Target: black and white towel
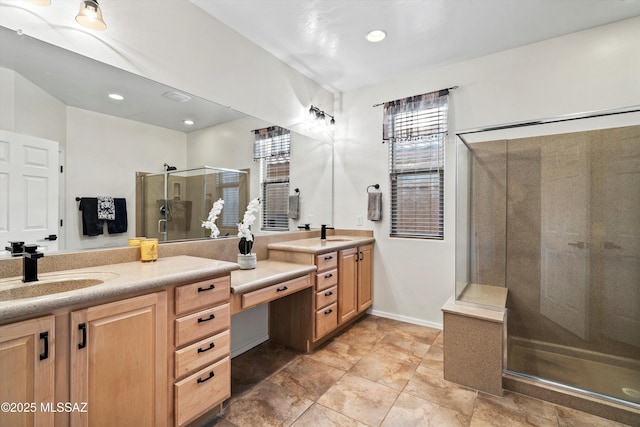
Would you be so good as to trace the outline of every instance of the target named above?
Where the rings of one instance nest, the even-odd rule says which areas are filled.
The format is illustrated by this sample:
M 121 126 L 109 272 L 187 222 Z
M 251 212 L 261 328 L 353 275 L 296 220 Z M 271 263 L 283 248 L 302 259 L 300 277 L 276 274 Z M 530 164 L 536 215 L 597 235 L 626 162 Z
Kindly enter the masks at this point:
M 98 196 L 97 199 L 98 204 L 97 209 L 98 220 L 115 220 L 116 215 L 115 210 L 115 205 L 113 197 L 103 196 Z

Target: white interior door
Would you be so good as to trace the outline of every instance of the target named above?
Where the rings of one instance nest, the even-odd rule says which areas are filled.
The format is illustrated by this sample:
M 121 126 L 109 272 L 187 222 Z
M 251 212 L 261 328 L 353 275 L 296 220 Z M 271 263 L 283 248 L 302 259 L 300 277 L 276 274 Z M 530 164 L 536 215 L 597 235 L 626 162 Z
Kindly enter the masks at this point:
M 589 299 L 590 207 L 590 197 L 589 162 L 587 136 L 579 134 L 568 134 L 541 143 L 541 271 L 540 310 L 541 314 L 571 332 L 584 339 L 588 337 Z
M 23 241 L 28 244 L 37 244 L 42 251 L 58 250 L 58 240 L 44 240 L 51 235 L 58 235 L 58 198 L 59 162 L 57 142 L 0 130 L 0 250 L 4 249 L 9 241 Z
M 640 125 L 611 131 L 599 147 L 598 154 L 594 160 L 598 165 L 602 179 L 595 181 L 598 203 L 599 224 L 603 224 L 597 231 L 598 250 L 602 258 L 602 283 L 600 283 L 601 315 L 601 331 L 606 337 L 640 347 Z

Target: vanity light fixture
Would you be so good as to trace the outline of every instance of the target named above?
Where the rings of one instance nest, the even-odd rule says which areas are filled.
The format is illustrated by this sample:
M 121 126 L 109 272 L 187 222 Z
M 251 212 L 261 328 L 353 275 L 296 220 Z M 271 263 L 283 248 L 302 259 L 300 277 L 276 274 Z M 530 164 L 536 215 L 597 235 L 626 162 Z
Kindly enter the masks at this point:
M 107 27 L 103 19 L 101 10 L 97 0 L 82 0 L 78 14 L 75 19 L 79 24 L 88 28 L 96 30 L 105 30 Z
M 185 119 L 184 121 L 183 119 L 183 124 L 188 125 L 186 126 L 191 126 L 195 124 L 195 122 L 194 121 L 189 119 Z
M 371 31 L 366 35 L 366 39 L 370 42 L 375 43 L 379 42 L 385 39 L 386 37 L 386 32 L 383 30 L 376 29 Z
M 335 121 L 334 116 L 331 115 L 327 113 L 315 106 L 311 105 L 309 112 L 310 116 L 311 116 L 316 119 L 320 120 L 324 120 L 328 117 L 330 117 L 330 122 L 328 123 L 332 126 L 335 126 Z
M 124 96 L 121 95 L 116 93 L 110 93 L 108 96 L 110 99 L 118 101 L 124 100 Z

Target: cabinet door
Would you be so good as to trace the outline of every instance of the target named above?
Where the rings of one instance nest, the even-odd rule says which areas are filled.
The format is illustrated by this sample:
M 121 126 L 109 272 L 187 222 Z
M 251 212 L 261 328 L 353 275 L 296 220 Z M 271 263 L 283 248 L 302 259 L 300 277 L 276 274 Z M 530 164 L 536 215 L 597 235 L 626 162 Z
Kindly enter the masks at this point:
M 372 305 L 372 269 L 373 249 L 373 245 L 367 245 L 358 248 L 359 257 L 357 265 L 358 273 L 358 290 L 357 294 L 358 306 L 358 312 L 365 310 Z
M 359 254 L 356 248 L 351 248 L 340 251 L 339 259 L 338 272 L 339 277 L 338 284 L 338 323 L 341 324 L 357 315 L 357 280 L 358 270 L 357 265 Z
M 41 405 L 47 405 L 54 402 L 54 316 L 48 316 L 42 318 L 16 323 L 0 327 L 0 401 L 23 406 L 9 407 L 10 412 L 0 411 L 0 426 L 53 426 L 54 415 L 52 411 L 41 410 Z
M 167 407 L 167 303 L 165 291 L 89 308 L 71 313 L 71 362 L 70 399 L 72 403 L 87 403 L 87 412 L 71 413 L 71 426 L 166 426 L 168 416 Z

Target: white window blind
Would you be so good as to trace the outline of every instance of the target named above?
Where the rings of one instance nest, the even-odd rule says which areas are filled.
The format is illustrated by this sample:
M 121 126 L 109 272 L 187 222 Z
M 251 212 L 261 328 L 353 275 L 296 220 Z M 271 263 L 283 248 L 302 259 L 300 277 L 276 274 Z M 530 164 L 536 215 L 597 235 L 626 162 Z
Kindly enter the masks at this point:
M 385 103 L 384 107 L 383 140 L 389 143 L 389 159 L 391 198 L 390 235 L 398 237 L 412 237 L 438 239 L 444 239 L 444 149 L 447 132 L 448 98 L 448 89 Z
M 289 230 L 288 211 L 289 180 L 290 160 L 290 131 L 279 127 L 271 127 L 254 131 L 256 136 L 256 140 L 254 148 L 254 160 L 260 161 L 261 177 L 262 223 L 262 230 Z

